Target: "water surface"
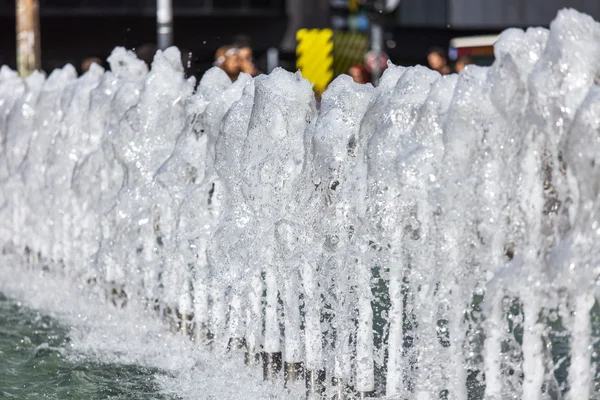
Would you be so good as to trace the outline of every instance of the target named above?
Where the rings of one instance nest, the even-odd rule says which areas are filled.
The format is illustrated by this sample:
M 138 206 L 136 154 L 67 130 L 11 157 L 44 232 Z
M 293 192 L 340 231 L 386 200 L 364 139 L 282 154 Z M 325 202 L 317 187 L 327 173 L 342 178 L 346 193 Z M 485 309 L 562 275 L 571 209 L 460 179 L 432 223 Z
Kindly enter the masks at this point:
M 160 393 L 153 377 L 164 372 L 154 369 L 133 365 L 105 364 L 80 355 L 69 353 L 69 329 L 50 317 L 28 308 L 0 293 L 0 399 L 128 399 L 159 399 L 163 400 L 177 399 Z

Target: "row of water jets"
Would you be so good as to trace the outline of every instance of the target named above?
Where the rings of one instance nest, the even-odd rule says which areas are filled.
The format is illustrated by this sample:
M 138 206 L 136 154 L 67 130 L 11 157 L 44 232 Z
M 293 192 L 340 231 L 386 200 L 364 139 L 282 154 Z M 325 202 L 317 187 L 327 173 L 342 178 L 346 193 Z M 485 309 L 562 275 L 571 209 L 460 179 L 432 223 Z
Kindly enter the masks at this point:
M 562 10 L 549 29 L 505 30 L 495 46 L 496 62 L 489 68 L 470 66 L 459 75 L 444 76 L 423 67 L 388 67 L 378 87 L 357 84 L 344 75 L 331 83 L 317 111 L 311 84 L 299 75 L 280 70 L 255 78 L 242 74 L 233 84 L 221 69 L 210 69 L 198 83 L 185 78 L 176 47 L 156 54 L 150 71 L 132 53 L 117 47 L 109 58 L 110 72 L 95 66 L 79 79 L 70 64 L 47 76 L 37 72 L 23 80 L 5 66 L 0 72 L 1 193 L 0 239 L 4 253 L 24 254 L 30 268 L 43 268 L 85 286 L 106 288 L 108 304 L 126 307 L 134 301 L 156 311 L 199 344 L 217 351 L 243 351 L 249 364 L 263 363 L 265 379 L 275 379 L 284 369 L 286 385 L 304 378 L 309 397 L 385 396 L 401 399 L 598 399 L 597 325 L 600 266 L 600 201 L 600 87 L 594 83 L 600 69 L 600 24 L 573 10 Z M 558 358 L 552 348 L 559 336 L 565 338 L 568 349 Z M 567 365 L 566 379 L 556 373 Z

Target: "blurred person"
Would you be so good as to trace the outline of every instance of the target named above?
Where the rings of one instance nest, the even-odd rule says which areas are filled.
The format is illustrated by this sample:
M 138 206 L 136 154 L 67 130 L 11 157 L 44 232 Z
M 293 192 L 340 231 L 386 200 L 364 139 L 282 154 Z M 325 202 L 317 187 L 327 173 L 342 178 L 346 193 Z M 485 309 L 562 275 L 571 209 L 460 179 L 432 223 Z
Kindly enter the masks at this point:
M 431 49 L 428 53 L 427 58 L 429 66 L 431 69 L 436 71 L 443 75 L 451 74 L 451 70 L 448 65 L 448 61 L 445 53 L 443 49 L 437 47 Z
M 239 48 L 239 52 L 240 66 L 241 72 L 247 73 L 254 77 L 259 75 L 259 71 L 258 71 L 254 62 L 253 54 L 253 50 L 248 37 L 243 35 L 235 37 L 235 47 Z
M 138 58 L 146 63 L 150 70 L 155 53 L 156 55 L 157 48 L 155 44 L 147 43 L 135 48 L 135 53 Z
M 215 66 L 219 67 L 225 71 L 232 81 L 235 81 L 241 71 L 241 64 L 239 54 L 239 49 L 234 46 L 221 46 L 217 51 L 215 55 Z
M 182 65 L 184 72 L 185 77 L 188 78 L 192 76 L 195 76 L 195 60 L 194 56 L 192 52 L 186 49 L 181 49 L 181 59 Z
M 455 71 L 456 73 L 460 73 L 467 65 L 472 64 L 473 64 L 473 60 L 466 56 L 463 56 L 458 59 L 455 63 Z
M 315 100 L 316 109 L 319 110 L 320 110 L 322 101 L 322 93 L 321 93 L 313 89 L 313 92 Z
M 103 61 L 101 58 L 94 56 L 90 57 L 88 57 L 83 60 L 81 64 L 81 73 L 84 74 L 91 68 L 91 65 L 95 63 L 99 66 L 103 66 Z
M 239 49 L 240 67 L 242 72 L 247 73 L 254 77 L 259 74 L 254 62 L 253 56 L 253 52 L 252 48 L 248 47 L 242 47 Z
M 370 82 L 370 75 L 365 66 L 361 64 L 356 64 L 349 68 L 348 73 L 353 79 L 356 82 L 361 84 L 365 84 Z

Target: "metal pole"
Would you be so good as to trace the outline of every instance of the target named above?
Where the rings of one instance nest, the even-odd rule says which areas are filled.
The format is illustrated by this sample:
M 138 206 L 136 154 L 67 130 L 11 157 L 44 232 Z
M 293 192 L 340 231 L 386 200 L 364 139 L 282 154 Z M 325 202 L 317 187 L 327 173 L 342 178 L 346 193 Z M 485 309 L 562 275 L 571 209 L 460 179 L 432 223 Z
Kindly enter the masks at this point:
M 173 29 L 172 0 L 157 0 L 157 39 L 158 49 L 163 50 L 173 45 Z
M 383 39 L 382 28 L 380 24 L 373 21 L 371 31 L 371 49 L 376 58 L 374 64 L 372 74 L 372 81 L 373 85 L 377 85 L 382 72 L 381 69 L 380 60 L 383 43 Z
M 39 6 L 37 0 L 17 0 L 16 7 L 16 23 L 17 45 L 17 68 L 21 77 L 25 77 L 31 74 L 34 70 L 40 69 L 41 55 L 39 27 Z
M 271 73 L 275 68 L 279 66 L 279 52 L 277 48 L 269 48 L 267 52 L 267 73 Z

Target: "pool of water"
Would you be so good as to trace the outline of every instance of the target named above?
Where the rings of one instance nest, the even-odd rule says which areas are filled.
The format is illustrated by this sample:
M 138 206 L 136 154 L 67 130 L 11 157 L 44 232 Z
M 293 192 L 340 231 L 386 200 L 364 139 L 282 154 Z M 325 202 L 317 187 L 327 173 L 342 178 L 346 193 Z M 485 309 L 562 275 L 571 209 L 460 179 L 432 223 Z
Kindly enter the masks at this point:
M 87 357 L 70 353 L 69 346 L 69 329 L 56 320 L 24 306 L 19 302 L 9 298 L 0 293 L 0 399 L 134 399 L 174 399 L 178 397 L 168 396 L 160 393 L 154 377 L 164 375 L 165 371 L 134 365 L 109 364 L 95 361 Z
M 130 300 L 124 308 L 116 308 L 106 298 L 106 293 L 102 288 L 72 281 L 59 274 L 22 267 L 24 260 L 0 255 L 0 308 L 0 399 L 96 399 L 241 400 L 306 399 L 302 385 L 285 388 L 281 379 L 273 381 L 262 381 L 262 368 L 245 366 L 243 353 L 231 353 L 198 345 L 179 332 L 172 332 L 168 322 L 142 304 Z

